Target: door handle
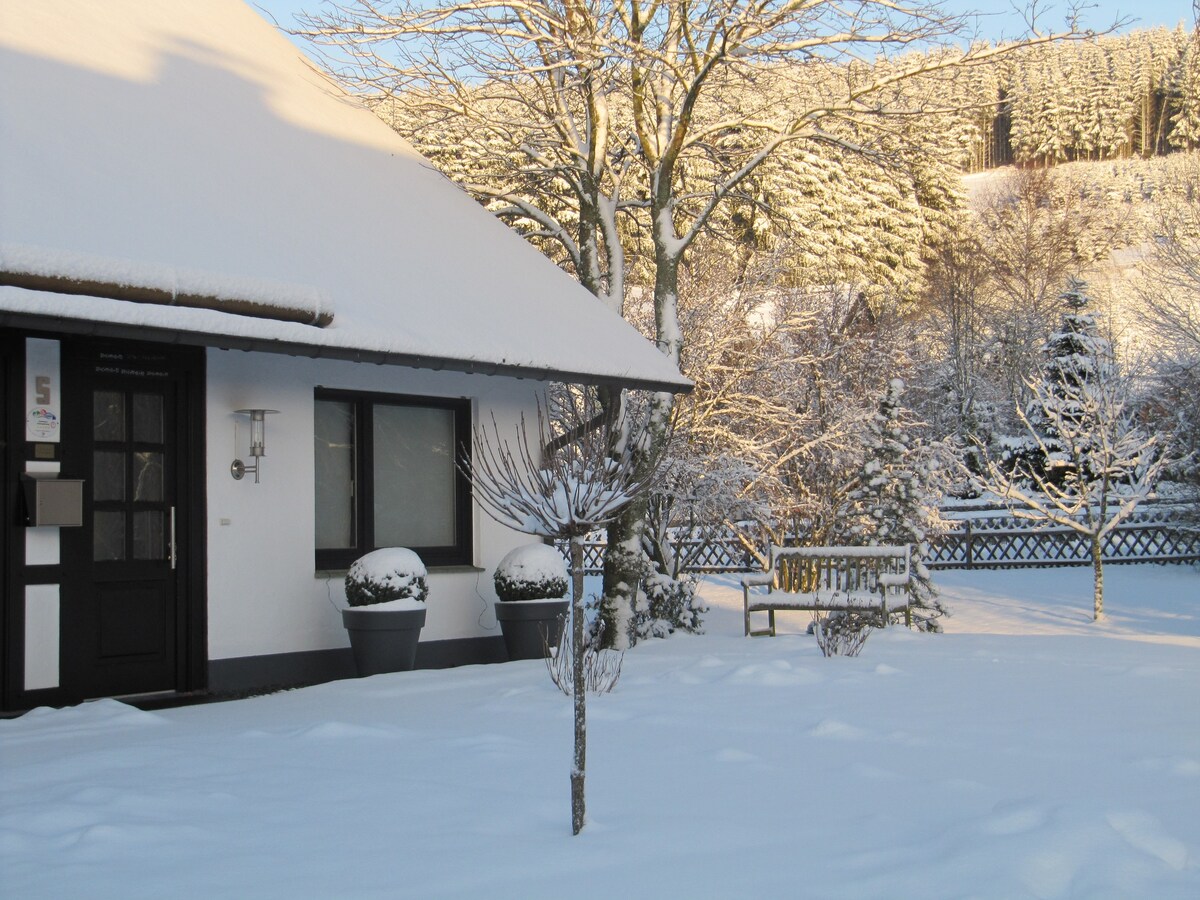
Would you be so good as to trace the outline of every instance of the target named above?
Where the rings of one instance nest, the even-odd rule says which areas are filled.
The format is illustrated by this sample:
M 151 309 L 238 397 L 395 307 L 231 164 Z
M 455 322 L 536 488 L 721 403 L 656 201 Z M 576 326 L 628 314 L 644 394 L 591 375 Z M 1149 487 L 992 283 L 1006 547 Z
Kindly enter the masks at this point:
M 177 562 L 176 541 L 176 509 L 173 505 L 170 509 L 169 526 L 169 550 L 170 568 L 175 571 Z

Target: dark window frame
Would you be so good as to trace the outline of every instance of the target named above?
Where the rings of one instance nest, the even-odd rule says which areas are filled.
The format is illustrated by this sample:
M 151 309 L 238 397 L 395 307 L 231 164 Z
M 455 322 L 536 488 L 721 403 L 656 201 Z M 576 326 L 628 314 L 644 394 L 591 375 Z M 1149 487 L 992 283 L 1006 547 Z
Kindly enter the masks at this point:
M 373 455 L 374 411 L 376 405 L 442 409 L 452 412 L 456 451 L 455 458 L 454 543 L 447 546 L 411 547 L 428 567 L 463 566 L 472 565 L 474 561 L 472 499 L 470 482 L 464 473 L 471 460 L 472 406 L 470 398 L 444 398 L 318 387 L 314 390 L 314 401 L 332 401 L 351 404 L 353 411 L 353 439 L 354 445 L 352 490 L 355 498 L 353 530 L 356 540 L 355 547 L 331 549 L 314 548 L 316 570 L 345 570 L 359 557 L 377 548 L 374 541 L 374 462 Z

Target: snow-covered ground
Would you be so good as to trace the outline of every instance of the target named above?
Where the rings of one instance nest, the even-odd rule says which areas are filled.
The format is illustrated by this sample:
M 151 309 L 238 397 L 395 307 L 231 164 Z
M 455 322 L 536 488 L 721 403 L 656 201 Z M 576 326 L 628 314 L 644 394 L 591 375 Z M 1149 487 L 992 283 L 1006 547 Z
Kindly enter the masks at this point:
M 572 711 L 538 662 L 378 676 L 246 700 L 147 713 L 107 700 L 0 722 L 0 896 L 16 898 L 363 897 L 633 898 L 908 897 L 1200 898 L 1200 572 L 1189 567 L 1108 567 L 1108 622 L 1093 625 L 1088 570 L 937 573 L 954 614 L 943 636 L 894 629 L 872 635 L 859 659 L 823 659 L 798 613 L 786 621 L 795 631 L 770 640 L 741 637 L 740 595 L 731 578 L 707 581 L 708 634 L 646 643 L 627 655 L 617 692 L 589 700 L 588 825 L 580 837 L 570 835 L 568 788 Z

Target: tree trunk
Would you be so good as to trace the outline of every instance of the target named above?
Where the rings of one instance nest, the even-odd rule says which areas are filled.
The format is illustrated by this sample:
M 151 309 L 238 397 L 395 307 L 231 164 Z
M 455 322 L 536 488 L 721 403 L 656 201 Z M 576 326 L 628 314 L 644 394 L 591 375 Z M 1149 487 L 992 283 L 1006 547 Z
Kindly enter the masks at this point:
M 583 535 L 576 535 L 571 537 L 570 548 L 572 583 L 572 684 L 574 708 L 574 752 L 570 781 L 572 820 L 572 831 L 575 836 L 582 830 L 585 820 L 586 721 L 586 686 L 584 682 L 584 642 Z
M 635 638 L 632 627 L 633 611 L 643 572 L 642 549 L 642 537 L 645 527 L 646 509 L 644 501 L 636 500 L 618 514 L 606 527 L 606 549 L 603 565 L 603 594 L 599 613 L 602 626 L 601 645 L 605 648 L 623 650 L 631 646 Z M 605 412 L 616 419 L 623 409 L 624 397 L 623 392 L 602 388 L 597 393 Z M 623 427 L 612 435 L 614 442 L 625 442 L 628 438 L 628 422 L 621 416 Z
M 640 584 L 645 574 L 646 558 L 642 548 L 648 500 L 642 496 L 628 505 L 608 527 L 601 614 L 605 627 L 603 641 L 605 647 L 624 650 L 636 642 L 634 614 Z M 678 366 L 681 358 L 682 338 L 679 322 L 678 279 L 682 253 L 671 217 L 669 195 L 657 197 L 652 211 L 656 277 L 654 303 L 657 346 Z M 651 426 L 648 430 L 651 445 L 647 450 L 647 459 L 657 459 L 669 433 L 674 397 L 667 393 L 657 393 L 651 400 Z
M 578 248 L 580 257 L 578 279 L 585 288 L 598 297 L 604 297 L 603 273 L 601 265 L 599 244 L 600 214 L 598 207 L 594 202 L 594 196 L 589 191 L 590 183 L 579 196 Z
M 1091 536 L 1091 551 L 1094 580 L 1094 620 L 1104 619 L 1103 600 L 1103 571 L 1102 542 L 1098 529 Z
M 658 348 L 678 366 L 681 360 L 682 338 L 679 322 L 679 306 L 678 283 L 682 252 L 670 212 L 669 202 L 665 201 L 653 210 L 653 229 L 655 252 L 655 282 L 654 295 L 656 342 Z
M 629 504 L 607 527 L 607 544 L 603 568 L 604 586 L 600 614 L 603 624 L 602 647 L 621 650 L 631 647 L 636 641 L 636 631 L 634 625 L 634 611 L 646 564 L 642 546 L 642 538 L 645 529 L 646 501 L 639 499 Z

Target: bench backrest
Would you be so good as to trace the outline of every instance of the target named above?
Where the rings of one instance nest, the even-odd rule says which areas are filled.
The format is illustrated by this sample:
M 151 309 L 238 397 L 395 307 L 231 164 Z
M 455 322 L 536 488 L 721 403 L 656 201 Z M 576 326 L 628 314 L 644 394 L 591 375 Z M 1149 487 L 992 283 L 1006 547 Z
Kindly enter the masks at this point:
M 909 578 L 910 547 L 902 546 L 855 547 L 843 546 L 817 547 L 771 547 L 771 566 L 774 577 L 774 589 L 791 593 L 808 593 L 823 591 L 884 593 L 902 588 Z

